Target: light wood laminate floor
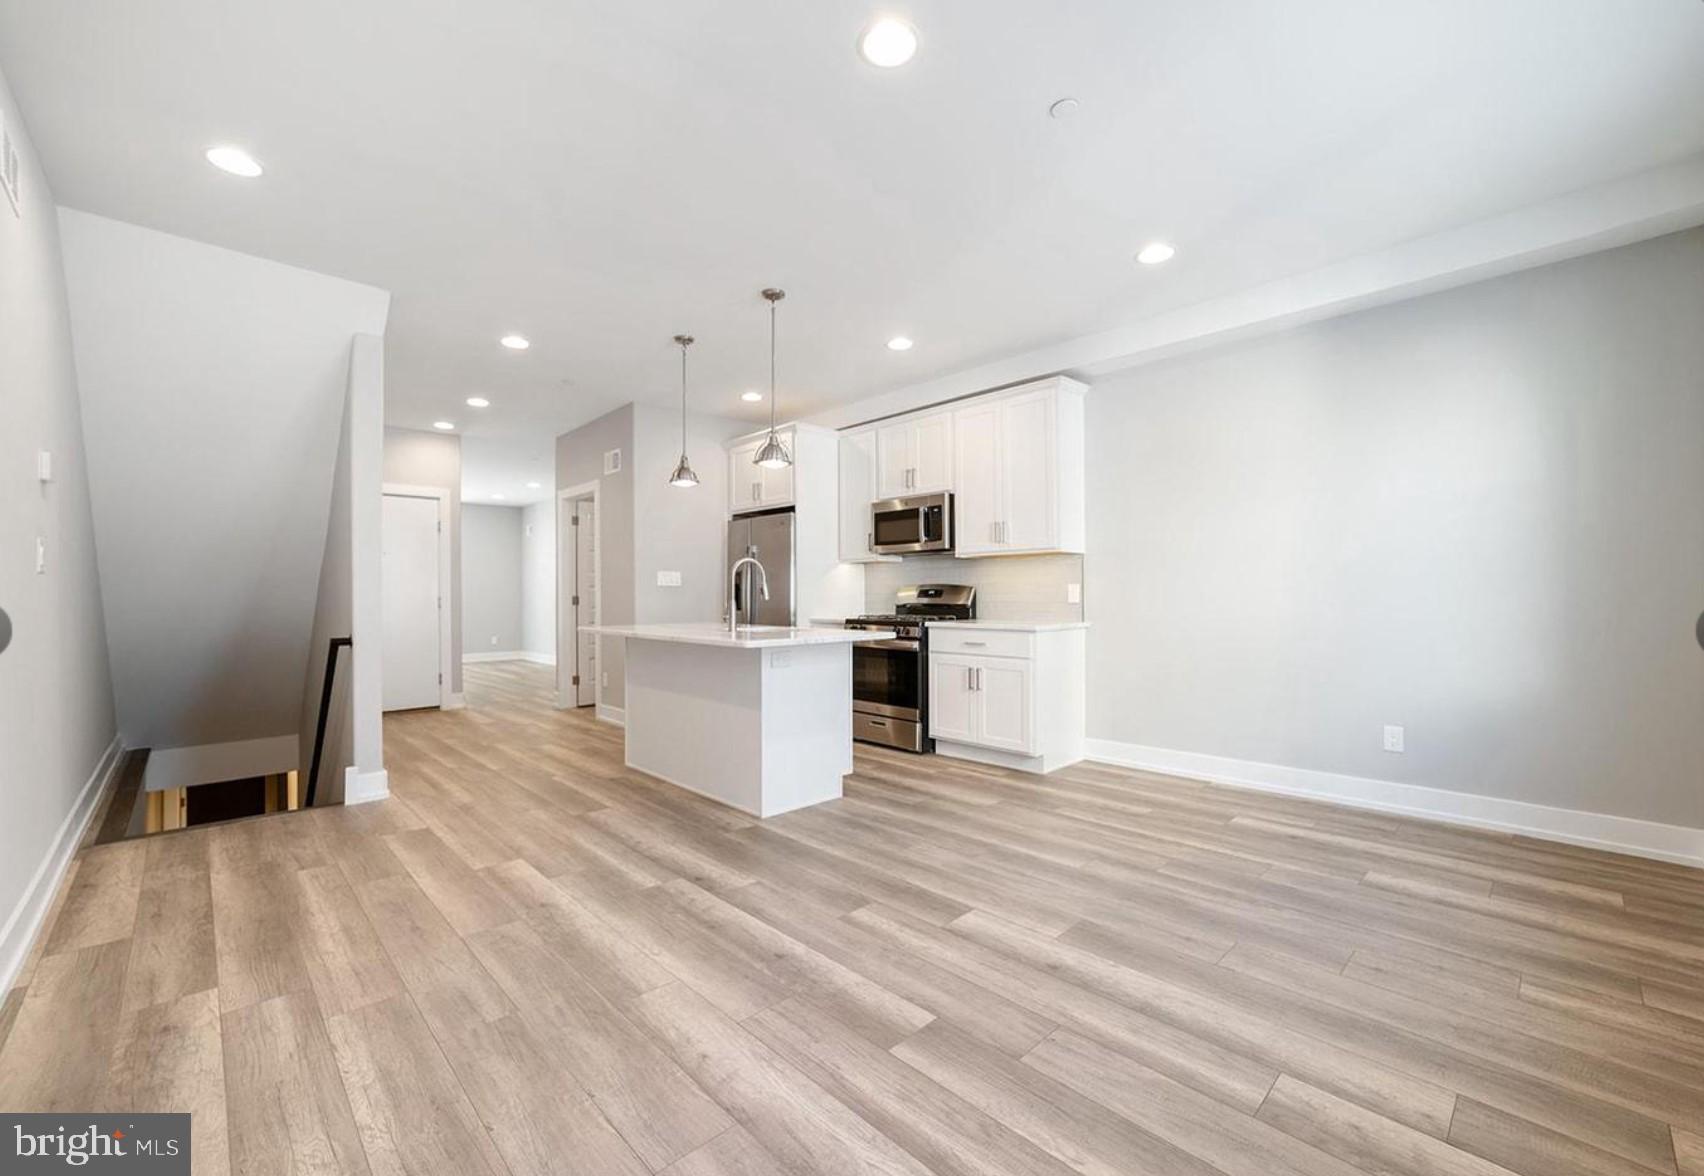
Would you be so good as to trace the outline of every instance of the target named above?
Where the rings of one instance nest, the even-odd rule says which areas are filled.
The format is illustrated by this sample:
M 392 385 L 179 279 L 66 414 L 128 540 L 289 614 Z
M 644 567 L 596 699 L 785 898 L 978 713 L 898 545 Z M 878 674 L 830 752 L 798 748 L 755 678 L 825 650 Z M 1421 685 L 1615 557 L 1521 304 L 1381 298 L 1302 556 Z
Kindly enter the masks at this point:
M 317 809 L 83 850 L 33 960 L 0 1015 L 0 1109 L 191 1110 L 198 1172 L 560 1173 L 708 1176 L 839 1173 L 1144 1173 L 1160 1176 L 1350 1176 L 1357 1174 L 1704 1176 L 1704 875 L 1679 867 L 1083 764 L 1045 779 L 860 747 L 846 800 L 761 823 L 622 768 L 621 731 L 550 707 L 550 670 L 517 662 L 467 668 L 468 711 L 395 715 L 385 722 L 392 799 L 352 809 Z

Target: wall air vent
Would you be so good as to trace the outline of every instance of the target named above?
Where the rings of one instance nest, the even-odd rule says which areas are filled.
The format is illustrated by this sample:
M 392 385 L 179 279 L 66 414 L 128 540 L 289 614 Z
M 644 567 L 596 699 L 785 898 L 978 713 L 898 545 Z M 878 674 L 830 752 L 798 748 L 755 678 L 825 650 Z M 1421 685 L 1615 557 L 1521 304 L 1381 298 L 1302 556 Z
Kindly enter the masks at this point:
M 5 191 L 15 215 L 21 218 L 20 173 L 20 163 L 11 128 L 7 126 L 4 111 L 0 109 L 0 185 Z
M 619 448 L 603 452 L 603 474 L 612 475 L 621 471 L 622 465 L 622 452 Z

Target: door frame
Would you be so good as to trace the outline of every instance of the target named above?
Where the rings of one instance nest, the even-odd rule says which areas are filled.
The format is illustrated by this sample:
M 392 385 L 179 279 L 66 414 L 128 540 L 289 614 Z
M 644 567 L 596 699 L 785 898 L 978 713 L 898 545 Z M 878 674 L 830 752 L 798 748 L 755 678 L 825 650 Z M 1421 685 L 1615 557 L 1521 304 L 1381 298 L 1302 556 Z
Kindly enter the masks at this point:
M 595 480 L 559 490 L 556 495 L 555 530 L 557 592 L 556 709 L 575 709 L 579 702 L 567 687 L 579 665 L 578 655 L 580 635 L 574 623 L 571 586 L 575 578 L 574 552 L 564 551 L 562 521 L 566 504 L 589 497 L 593 504 L 593 539 L 594 557 L 592 573 L 593 590 L 598 594 L 601 617 L 602 516 L 599 481 Z M 601 638 L 593 637 L 598 644 L 598 673 L 593 684 L 595 715 L 603 712 L 603 680 Z
M 434 499 L 437 503 L 438 530 L 439 638 L 439 710 L 457 709 L 465 704 L 453 689 L 452 618 L 458 595 L 451 573 L 451 491 L 448 487 L 386 482 L 382 486 L 382 496 L 391 496 Z M 381 608 L 383 599 L 383 588 L 381 583 Z

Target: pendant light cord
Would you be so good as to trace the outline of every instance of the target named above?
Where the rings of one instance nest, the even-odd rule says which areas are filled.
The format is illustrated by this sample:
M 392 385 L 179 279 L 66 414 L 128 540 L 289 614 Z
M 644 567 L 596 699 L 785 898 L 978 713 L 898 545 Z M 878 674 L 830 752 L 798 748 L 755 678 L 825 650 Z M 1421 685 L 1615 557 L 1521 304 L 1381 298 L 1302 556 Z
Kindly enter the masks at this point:
M 681 354 L 682 376 L 682 456 L 685 457 L 687 437 L 687 344 L 683 342 L 680 344 Z
M 771 406 L 771 436 L 775 434 L 776 406 L 776 320 L 777 300 L 770 300 L 771 316 L 771 392 L 770 396 Z

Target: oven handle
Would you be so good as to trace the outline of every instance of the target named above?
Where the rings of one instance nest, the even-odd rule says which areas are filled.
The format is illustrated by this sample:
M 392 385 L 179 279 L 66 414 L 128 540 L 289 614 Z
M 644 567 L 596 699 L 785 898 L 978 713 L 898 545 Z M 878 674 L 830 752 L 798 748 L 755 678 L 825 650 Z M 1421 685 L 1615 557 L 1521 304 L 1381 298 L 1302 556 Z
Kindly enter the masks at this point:
M 855 645 L 866 648 L 895 649 L 915 652 L 920 650 L 920 642 L 915 640 L 891 639 L 883 639 L 874 641 L 856 642 Z

